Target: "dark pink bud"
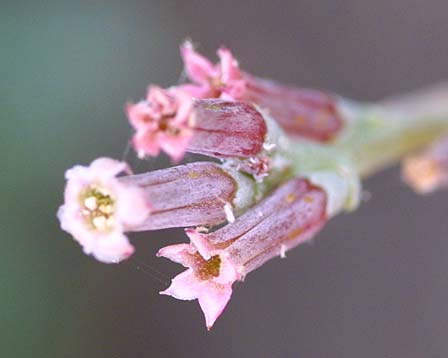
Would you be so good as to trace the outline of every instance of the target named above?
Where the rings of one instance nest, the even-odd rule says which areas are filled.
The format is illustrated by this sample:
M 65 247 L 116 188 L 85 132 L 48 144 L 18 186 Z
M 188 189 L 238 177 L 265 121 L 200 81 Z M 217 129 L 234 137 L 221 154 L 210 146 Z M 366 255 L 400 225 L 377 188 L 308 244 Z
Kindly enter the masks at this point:
M 191 152 L 210 156 L 223 158 L 234 157 L 246 158 L 255 156 L 262 151 L 267 128 L 263 117 L 252 105 L 242 102 L 227 101 L 219 99 L 204 99 L 194 101 L 194 134 L 188 146 L 187 150 Z
M 246 90 L 243 99 L 255 103 L 261 107 L 267 109 L 272 116 L 288 134 L 293 135 L 302 136 L 321 141 L 327 141 L 333 139 L 339 132 L 343 125 L 342 119 L 336 108 L 335 99 L 330 95 L 326 93 L 318 91 L 287 86 L 272 81 L 246 76 Z

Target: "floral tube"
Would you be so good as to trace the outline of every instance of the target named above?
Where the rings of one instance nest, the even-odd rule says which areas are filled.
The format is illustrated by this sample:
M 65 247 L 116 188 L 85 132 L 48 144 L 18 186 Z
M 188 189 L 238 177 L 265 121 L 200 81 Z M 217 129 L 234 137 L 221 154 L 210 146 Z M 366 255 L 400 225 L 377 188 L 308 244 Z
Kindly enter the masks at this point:
M 220 224 L 225 221 L 228 216 L 225 208 L 229 206 L 237 211 L 252 203 L 254 194 L 253 181 L 235 172 L 225 170 L 217 164 L 206 162 L 196 162 L 188 164 L 132 176 L 122 177 L 119 181 L 135 185 L 144 190 L 144 197 L 151 205 L 152 210 L 147 219 L 138 226 L 134 227 L 132 231 L 142 231 L 176 227 L 199 226 Z
M 158 255 L 180 263 L 188 269 L 174 278 L 170 287 L 161 293 L 185 300 L 198 299 L 206 319 L 206 324 L 209 329 L 222 312 L 231 296 L 233 283 L 238 280 L 243 280 L 247 274 L 275 256 L 284 256 L 286 251 L 312 238 L 322 227 L 326 221 L 326 192 L 304 179 L 292 179 L 276 190 L 264 200 L 241 216 L 234 222 L 208 235 L 193 229 L 186 230 L 191 242 L 190 244 L 172 245 L 161 249 Z

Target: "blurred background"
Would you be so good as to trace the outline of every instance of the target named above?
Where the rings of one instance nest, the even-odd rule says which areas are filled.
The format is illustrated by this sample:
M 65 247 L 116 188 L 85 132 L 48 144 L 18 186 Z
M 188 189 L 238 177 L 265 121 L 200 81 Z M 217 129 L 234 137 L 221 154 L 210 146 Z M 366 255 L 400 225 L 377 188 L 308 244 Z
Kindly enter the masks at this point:
M 130 0 L 126 1 L 2 0 L 0 6 L 0 192 L 1 196 L 0 307 L 0 357 L 111 357 L 373 357 L 448 357 L 448 221 L 446 217 L 446 192 L 421 199 L 401 184 L 398 168 L 393 168 L 366 182 L 365 188 L 372 196 L 356 213 L 335 218 L 311 245 L 305 245 L 289 252 L 286 260 L 272 260 L 237 286 L 230 304 L 211 332 L 206 331 L 198 304 L 158 296 L 164 281 L 181 270 L 179 266 L 154 257 L 156 250 L 165 244 L 186 240 L 180 229 L 132 236 L 138 252 L 136 259 L 119 265 L 103 265 L 82 254 L 78 245 L 59 229 L 55 214 L 62 201 L 65 170 L 75 164 L 87 164 L 98 156 L 122 157 L 131 132 L 123 112 L 125 102 L 142 98 L 150 81 L 165 86 L 176 83 L 182 70 L 177 46 L 190 36 L 205 54 L 214 58 L 215 49 L 223 43 L 233 50 L 245 70 L 258 75 L 309 87 L 322 88 L 361 100 L 373 100 L 448 78 L 448 3 L 444 0 L 384 0 L 208 1 Z M 136 171 L 150 170 L 167 162 L 140 163 Z M 143 269 L 142 262 L 151 268 Z

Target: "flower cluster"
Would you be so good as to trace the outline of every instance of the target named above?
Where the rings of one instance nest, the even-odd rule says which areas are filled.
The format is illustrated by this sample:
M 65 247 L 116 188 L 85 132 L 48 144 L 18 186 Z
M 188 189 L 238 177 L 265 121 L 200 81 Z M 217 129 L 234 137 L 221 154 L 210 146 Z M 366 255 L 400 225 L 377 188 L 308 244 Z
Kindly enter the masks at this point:
M 124 233 L 185 226 L 189 242 L 164 247 L 157 253 L 188 268 L 172 280 L 171 286 L 161 293 L 183 300 L 197 299 L 205 315 L 207 328 L 211 328 L 231 297 L 233 284 L 276 255 L 284 257 L 286 251 L 311 238 L 320 230 L 329 217 L 340 211 L 349 199 L 350 192 L 344 171 L 329 172 L 327 167 L 318 166 L 315 170 L 292 163 L 293 153 L 297 152 L 297 143 L 314 143 L 324 145 L 337 137 L 344 125 L 335 96 L 317 91 L 292 87 L 261 79 L 242 71 L 231 52 L 225 48 L 218 49 L 219 62 L 214 64 L 196 52 L 191 43 L 186 41 L 180 48 L 186 72 L 191 82 L 164 89 L 153 85 L 149 87 L 146 99 L 126 106 L 128 119 L 135 132 L 131 141 L 140 158 L 158 156 L 162 150 L 178 163 L 188 151 L 219 159 L 221 163 L 197 162 L 139 174 L 132 174 L 127 164 L 107 158 L 96 159 L 88 167 L 76 166 L 66 172 L 65 202 L 57 212 L 62 229 L 70 233 L 86 252 L 102 262 L 116 263 L 128 258 L 135 250 Z M 212 228 L 221 224 L 218 230 Z

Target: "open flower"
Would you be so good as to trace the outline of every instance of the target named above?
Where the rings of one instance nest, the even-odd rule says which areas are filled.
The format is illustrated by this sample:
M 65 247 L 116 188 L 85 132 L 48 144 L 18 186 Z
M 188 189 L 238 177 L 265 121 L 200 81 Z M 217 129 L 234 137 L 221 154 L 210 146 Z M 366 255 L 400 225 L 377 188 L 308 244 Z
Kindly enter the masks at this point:
M 209 329 L 224 309 L 231 296 L 233 282 L 243 279 L 247 274 L 275 256 L 284 256 L 286 251 L 311 238 L 319 231 L 327 220 L 326 211 L 327 194 L 319 187 L 315 186 L 305 179 L 291 179 L 258 204 L 239 217 L 235 222 L 209 234 L 192 229 L 187 229 L 187 234 L 191 240 L 191 244 L 173 245 L 161 249 L 158 254 L 189 268 L 174 278 L 170 287 L 162 293 L 184 300 L 198 299 L 205 316 L 207 325 Z
M 160 294 L 169 295 L 182 300 L 190 300 L 197 299 L 205 316 L 207 329 L 210 329 L 222 312 L 230 299 L 232 292 L 232 285 L 239 277 L 234 267 L 223 257 L 216 255 L 206 260 L 197 252 L 193 245 L 185 244 L 167 246 L 160 250 L 157 255 L 160 257 L 165 257 L 188 268 L 188 269 L 174 278 L 170 287 Z
M 182 92 L 174 89 L 165 90 L 155 86 L 150 87 L 146 101 L 142 101 L 136 104 L 128 104 L 127 108 L 127 112 L 129 120 L 136 132 L 133 138 L 133 144 L 139 156 L 144 157 L 145 155 L 156 156 L 163 150 L 175 160 L 181 159 L 192 136 L 192 118 L 191 113 L 192 105 L 192 101 L 190 97 Z
M 178 87 L 198 98 L 215 97 L 245 101 L 254 103 L 264 109 L 268 110 L 270 114 L 291 135 L 302 136 L 321 141 L 332 140 L 342 127 L 343 123 L 342 119 L 336 108 L 335 98 L 331 95 L 324 92 L 288 86 L 269 80 L 261 79 L 241 71 L 236 60 L 228 49 L 220 48 L 217 52 L 219 59 L 218 64 L 213 64 L 206 58 L 196 52 L 190 42 L 185 42 L 181 48 L 181 53 L 184 63 L 186 72 L 193 84 L 186 84 Z
M 127 110 L 130 122 L 136 130 L 133 140 L 134 147 L 141 157 L 145 155 L 157 156 L 162 148 L 174 160 L 180 160 L 186 151 L 220 158 L 246 158 L 255 156 L 262 151 L 267 129 L 265 121 L 261 113 L 250 104 L 219 99 L 207 99 L 193 100 L 181 90 L 163 90 L 154 86 L 149 90 L 148 100 L 128 106 Z
M 116 177 L 119 173 L 130 171 L 125 163 L 106 158 L 99 158 L 92 162 L 88 167 L 76 166 L 66 172 L 65 203 L 59 208 L 58 215 L 62 229 L 70 233 L 77 242 L 82 246 L 85 253 L 93 256 L 100 261 L 107 263 L 117 263 L 130 256 L 135 250 L 123 233 L 133 226 L 138 225 L 147 218 L 149 211 L 149 206 L 139 188 L 122 183 Z

